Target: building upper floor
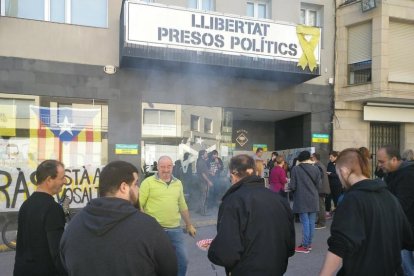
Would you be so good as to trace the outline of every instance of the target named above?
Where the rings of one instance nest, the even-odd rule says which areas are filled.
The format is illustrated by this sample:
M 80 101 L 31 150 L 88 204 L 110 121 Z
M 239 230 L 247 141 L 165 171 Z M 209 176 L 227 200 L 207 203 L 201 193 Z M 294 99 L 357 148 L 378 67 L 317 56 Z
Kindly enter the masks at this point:
M 414 1 L 394 0 L 385 1 L 375 0 L 349 1 L 338 3 L 336 17 L 337 34 L 336 43 L 336 70 L 335 83 L 336 99 L 340 102 L 356 101 L 361 102 L 377 102 L 414 103 L 414 57 L 411 53 L 414 42 Z
M 5 56 L 94 65 L 120 65 L 120 44 L 119 40 L 121 29 L 123 5 L 124 1 L 120 0 L 0 0 L 0 38 L 2 42 L 0 46 L 0 56 Z M 207 13 L 228 14 L 240 17 L 253 18 L 264 21 L 283 22 L 294 25 L 301 24 L 320 27 L 322 32 L 320 44 L 321 48 L 321 59 L 320 74 L 328 76 L 322 80 L 312 80 L 312 82 L 322 82 L 327 85 L 328 77 L 333 77 L 334 15 L 334 5 L 331 1 L 315 0 L 302 1 L 296 0 L 287 2 L 282 0 L 154 0 L 152 1 L 137 1 L 165 5 L 192 10 L 200 10 Z

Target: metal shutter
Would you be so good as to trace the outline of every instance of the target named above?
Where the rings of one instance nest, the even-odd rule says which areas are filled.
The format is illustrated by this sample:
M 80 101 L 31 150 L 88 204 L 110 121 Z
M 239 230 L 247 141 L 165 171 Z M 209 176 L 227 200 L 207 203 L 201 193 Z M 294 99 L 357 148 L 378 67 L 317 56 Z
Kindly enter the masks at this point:
M 354 26 L 348 28 L 348 64 L 352 64 L 369 60 L 371 60 L 372 52 L 372 25 L 370 21 L 369 23 L 365 23 L 360 25 Z
M 391 21 L 389 31 L 389 81 L 414 83 L 414 60 L 412 57 L 412 48 L 414 44 L 414 24 L 395 22 Z

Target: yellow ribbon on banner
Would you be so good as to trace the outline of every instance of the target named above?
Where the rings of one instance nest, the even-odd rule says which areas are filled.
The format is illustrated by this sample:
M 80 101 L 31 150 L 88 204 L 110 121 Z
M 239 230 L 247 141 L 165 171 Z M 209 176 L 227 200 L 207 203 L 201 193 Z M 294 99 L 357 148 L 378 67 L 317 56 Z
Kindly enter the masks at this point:
M 299 60 L 298 64 L 304 71 L 307 65 L 311 72 L 317 67 L 316 60 L 314 53 L 314 51 L 317 46 L 320 39 L 320 29 L 315 27 L 300 25 L 298 25 L 296 29 L 297 34 L 303 53 Z M 306 40 L 305 36 L 311 36 L 310 41 Z

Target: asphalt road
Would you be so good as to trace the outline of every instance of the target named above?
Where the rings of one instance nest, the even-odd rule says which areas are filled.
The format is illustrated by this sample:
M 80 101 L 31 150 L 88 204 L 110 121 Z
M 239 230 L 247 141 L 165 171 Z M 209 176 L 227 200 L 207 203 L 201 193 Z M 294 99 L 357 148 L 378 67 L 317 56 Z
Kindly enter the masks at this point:
M 212 223 L 214 219 L 214 215 L 207 220 L 202 221 L 194 215 L 194 219 L 199 226 L 196 240 L 187 235 L 186 242 L 190 260 L 187 275 L 190 276 L 208 276 L 225 275 L 223 268 L 211 264 L 207 258 L 207 252 L 200 250 L 196 245 L 196 241 L 208 238 L 213 238 L 216 233 L 216 227 Z M 329 235 L 329 227 L 319 230 L 315 230 L 315 234 L 312 253 L 306 254 L 297 253 L 289 259 L 289 265 L 285 275 L 290 276 L 307 276 L 318 275 L 326 253 L 327 249 L 326 241 Z M 0 274 L 5 276 L 12 275 L 14 260 L 14 251 L 10 251 L 8 252 L 0 252 Z M 296 223 L 296 236 L 297 244 L 300 244 L 301 234 L 301 228 L 299 223 Z M 330 221 L 328 221 L 328 226 L 330 225 Z

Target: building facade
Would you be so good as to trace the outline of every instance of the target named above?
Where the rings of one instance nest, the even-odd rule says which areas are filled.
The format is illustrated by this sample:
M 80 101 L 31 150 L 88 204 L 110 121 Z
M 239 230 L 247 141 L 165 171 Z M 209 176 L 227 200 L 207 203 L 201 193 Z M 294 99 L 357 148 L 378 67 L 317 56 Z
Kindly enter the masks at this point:
M 414 58 L 411 54 L 411 46 L 414 41 L 414 3 L 410 1 L 382 1 L 378 0 L 364 1 L 348 1 L 342 2 L 337 0 L 336 15 L 336 31 L 335 106 L 335 113 L 333 121 L 334 130 L 333 143 L 335 149 L 340 150 L 349 147 L 357 147 L 364 146 L 370 149 L 374 155 L 380 145 L 393 144 L 402 151 L 406 149 L 414 148 L 414 141 L 413 137 L 414 129 Z
M 40 161 L 50 158 L 62 160 L 67 166 L 68 183 L 63 193 L 73 199 L 73 207 L 82 206 L 96 195 L 100 168 L 109 161 L 121 159 L 131 162 L 145 169 L 162 155 L 168 154 L 175 160 L 182 160 L 184 153 L 190 153 L 191 162 L 195 160 L 200 149 L 217 150 L 225 163 L 235 154 L 263 147 L 268 151 L 315 147 L 325 158 L 332 145 L 332 134 L 334 58 L 334 4 L 329 1 L 316 0 L 302 1 L 262 0 L 243 1 L 239 0 L 171 0 L 159 1 L 83 0 L 47 1 L 1 0 L 0 35 L 0 61 L 1 153 L 0 174 L 4 175 L 0 183 L 0 211 L 16 211 L 25 198 L 33 191 L 33 170 Z M 311 138 L 323 133 L 323 141 Z

